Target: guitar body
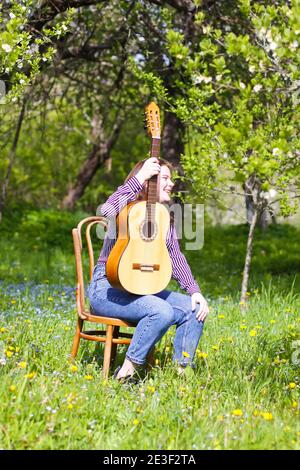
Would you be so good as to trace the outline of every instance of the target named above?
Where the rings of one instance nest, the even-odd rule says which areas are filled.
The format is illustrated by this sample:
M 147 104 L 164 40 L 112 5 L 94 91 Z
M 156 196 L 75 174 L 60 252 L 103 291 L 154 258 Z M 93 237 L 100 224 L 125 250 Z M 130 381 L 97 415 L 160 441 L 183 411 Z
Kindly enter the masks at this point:
M 170 216 L 168 210 L 161 204 L 156 201 L 151 234 L 145 228 L 145 223 L 146 201 L 135 201 L 130 203 L 121 210 L 117 218 L 118 237 L 114 246 L 111 251 L 106 264 L 106 274 L 111 286 L 139 295 L 154 294 L 166 288 L 171 278 L 172 270 L 171 262 L 166 245 L 166 238 L 170 223 Z

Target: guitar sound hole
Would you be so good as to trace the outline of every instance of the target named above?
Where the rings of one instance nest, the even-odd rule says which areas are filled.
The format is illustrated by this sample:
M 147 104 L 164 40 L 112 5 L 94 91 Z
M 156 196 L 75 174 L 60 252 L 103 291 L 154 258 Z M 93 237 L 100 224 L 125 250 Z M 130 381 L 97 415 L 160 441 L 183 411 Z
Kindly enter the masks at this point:
M 157 229 L 156 224 L 150 221 L 146 221 L 148 222 L 143 222 L 140 227 L 140 233 L 143 239 L 147 241 L 150 241 L 154 239 L 156 235 L 157 231 Z

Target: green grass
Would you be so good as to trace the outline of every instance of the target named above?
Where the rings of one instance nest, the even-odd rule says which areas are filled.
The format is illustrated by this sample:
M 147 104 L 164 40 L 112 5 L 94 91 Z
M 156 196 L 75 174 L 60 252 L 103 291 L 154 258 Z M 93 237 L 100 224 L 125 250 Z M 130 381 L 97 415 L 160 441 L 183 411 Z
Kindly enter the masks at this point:
M 60 218 L 56 225 L 56 215 L 43 213 L 43 231 L 36 235 L 37 215 L 30 217 L 18 216 L 15 233 L 11 235 L 8 222 L 1 227 L 0 302 L 0 396 L 2 407 L 0 430 L 0 448 L 7 449 L 265 449 L 300 449 L 300 430 L 299 419 L 300 361 L 299 230 L 288 226 L 275 226 L 265 233 L 257 231 L 249 290 L 249 309 L 241 314 L 238 302 L 246 239 L 246 226 L 206 228 L 205 243 L 203 251 L 186 253 L 193 272 L 210 302 L 210 310 L 196 356 L 196 371 L 179 378 L 171 362 L 174 328 L 167 333 L 156 348 L 156 367 L 138 386 L 125 387 L 112 380 L 102 381 L 103 350 L 101 346 L 82 340 L 77 359 L 72 367 L 68 361 L 75 329 L 74 262 L 70 232 L 80 218 L 80 214 Z M 120 347 L 115 366 L 123 361 L 126 349 Z M 170 287 L 179 290 L 173 280 Z M 52 229 L 45 230 L 50 220 Z
M 156 352 L 156 366 L 143 383 L 126 388 L 113 380 L 103 381 L 101 374 L 103 355 L 102 347 L 82 341 L 79 354 L 73 368 L 68 362 L 74 331 L 74 311 L 70 292 L 48 286 L 41 286 L 33 292 L 20 286 L 18 290 L 1 286 L 1 340 L 0 393 L 2 408 L 0 431 L 0 447 L 6 449 L 300 449 L 299 400 L 299 365 L 295 363 L 299 347 L 300 303 L 299 296 L 291 294 L 284 296 L 271 289 L 253 297 L 246 315 L 242 316 L 237 305 L 229 300 L 213 301 L 203 336 L 200 342 L 196 360 L 197 370 L 179 378 L 171 363 L 173 328 L 161 341 Z M 126 350 L 119 348 L 118 362 L 122 361 Z

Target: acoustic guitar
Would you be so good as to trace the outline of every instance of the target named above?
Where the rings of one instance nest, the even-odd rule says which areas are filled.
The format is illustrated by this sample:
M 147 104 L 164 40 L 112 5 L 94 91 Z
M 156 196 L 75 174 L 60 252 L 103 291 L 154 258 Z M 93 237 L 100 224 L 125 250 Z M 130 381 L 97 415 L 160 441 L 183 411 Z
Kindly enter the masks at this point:
M 158 201 L 158 175 L 154 175 L 148 181 L 148 188 L 145 200 L 133 201 L 126 205 L 117 216 L 117 240 L 110 253 L 106 265 L 106 273 L 108 280 L 112 286 L 138 295 L 154 294 L 166 288 L 171 278 L 172 272 L 171 260 L 166 245 L 166 239 L 170 224 L 170 216 L 166 207 Z M 151 138 L 151 147 L 150 156 L 159 158 L 160 146 L 160 115 L 158 106 L 152 101 L 146 108 L 146 118 L 148 132 Z

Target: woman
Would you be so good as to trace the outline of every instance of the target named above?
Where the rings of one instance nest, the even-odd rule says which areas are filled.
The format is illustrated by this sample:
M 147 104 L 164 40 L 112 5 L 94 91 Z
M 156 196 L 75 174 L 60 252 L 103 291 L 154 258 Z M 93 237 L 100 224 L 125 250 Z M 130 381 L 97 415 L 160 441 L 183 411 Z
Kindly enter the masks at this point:
M 204 321 L 209 311 L 207 302 L 200 292 L 200 288 L 194 279 L 189 266 L 179 247 L 174 224 L 171 223 L 166 242 L 172 264 L 172 277 L 177 280 L 181 288 L 189 295 L 165 290 L 153 295 L 136 295 L 111 287 L 105 274 L 105 265 L 109 254 L 116 240 L 106 235 L 97 264 L 94 269 L 92 281 L 89 290 L 90 304 L 95 315 L 99 315 L 119 318 L 137 324 L 122 367 L 118 368 L 114 375 L 119 381 L 127 380 L 133 377 L 138 367 L 146 363 L 147 354 L 162 337 L 172 325 L 176 325 L 173 361 L 178 364 L 178 370 L 181 374 L 187 365 L 193 366 L 193 359 L 203 328 Z M 115 217 L 124 206 L 133 200 L 145 198 L 147 182 L 153 175 L 159 175 L 159 202 L 168 204 L 171 200 L 170 195 L 174 184 L 171 180 L 171 165 L 165 160 L 153 157 L 139 162 L 130 173 L 123 184 L 108 199 L 101 209 L 101 214 L 105 217 Z

